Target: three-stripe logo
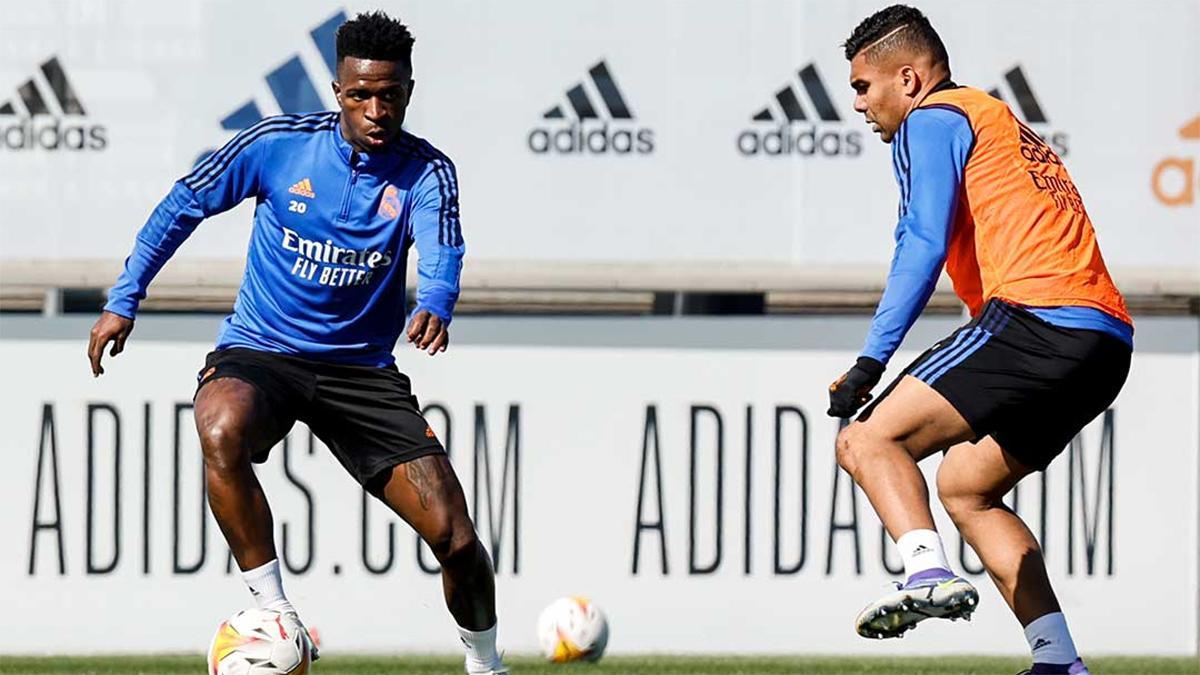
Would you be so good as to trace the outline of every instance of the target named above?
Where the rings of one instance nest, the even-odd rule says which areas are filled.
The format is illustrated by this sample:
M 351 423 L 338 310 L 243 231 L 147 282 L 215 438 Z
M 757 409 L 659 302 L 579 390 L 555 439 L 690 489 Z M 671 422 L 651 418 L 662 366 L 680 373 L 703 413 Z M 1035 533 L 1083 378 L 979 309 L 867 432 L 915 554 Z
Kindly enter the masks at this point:
M 1052 130 L 1048 128 L 1050 122 L 1022 67 L 1018 64 L 1004 74 L 1004 84 L 987 90 L 990 95 L 1006 103 L 1015 103 L 1016 108 L 1024 122 L 1034 128 L 1041 139 L 1055 150 L 1058 156 L 1067 157 L 1069 138 L 1065 132 Z
M 565 93 L 566 105 L 558 104 L 545 111 L 542 116 L 545 126 L 534 128 L 527 137 L 528 148 L 536 154 L 648 154 L 654 151 L 654 135 L 651 129 L 637 127 L 633 113 L 605 60 L 601 60 L 588 70 L 588 78 L 573 85 Z M 595 104 L 596 99 L 602 103 L 603 108 Z
M 295 53 L 264 76 L 268 88 L 279 111 L 284 114 L 302 114 L 321 111 L 328 109 L 299 53 Z M 339 26 L 348 19 L 344 10 L 339 10 L 309 31 L 311 42 L 331 78 L 336 78 L 336 32 Z M 220 121 L 221 128 L 230 131 L 239 131 L 250 127 L 266 117 L 257 101 L 252 98 L 228 113 Z M 198 165 L 215 151 L 213 147 L 199 153 L 194 163 Z
M 813 62 L 797 70 L 798 80 L 792 80 L 776 91 L 771 102 L 750 116 L 753 127 L 744 130 L 737 136 L 737 149 L 744 156 L 768 156 L 775 157 L 792 155 L 806 157 L 818 155 L 829 156 L 858 156 L 863 148 L 861 131 L 845 131 L 841 128 L 842 118 L 834 104 L 827 89 Z M 801 97 L 808 99 L 802 104 Z
M 87 114 L 78 96 L 57 56 L 53 56 L 40 65 L 39 72 L 17 87 L 16 98 L 0 102 L 0 148 L 12 150 L 103 150 L 108 146 L 107 130 L 104 125 L 87 123 Z M 3 124 L 9 119 L 14 119 L 16 124 Z M 44 95 L 47 88 L 52 96 Z
M 280 112 L 286 114 L 301 114 L 322 111 L 327 108 L 299 54 L 294 55 L 265 75 L 266 83 Z M 338 27 L 347 20 L 346 12 L 339 10 L 308 32 L 311 41 L 331 77 L 336 78 L 336 32 Z M 261 120 L 264 116 L 257 102 L 251 99 L 225 116 L 220 122 L 222 129 L 237 131 L 247 128 Z

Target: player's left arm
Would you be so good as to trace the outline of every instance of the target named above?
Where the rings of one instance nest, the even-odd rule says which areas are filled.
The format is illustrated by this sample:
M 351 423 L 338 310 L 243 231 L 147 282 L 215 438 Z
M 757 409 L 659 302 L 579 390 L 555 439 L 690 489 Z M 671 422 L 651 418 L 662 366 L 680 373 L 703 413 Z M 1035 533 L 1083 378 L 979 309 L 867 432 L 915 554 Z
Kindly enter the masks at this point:
M 457 176 L 452 162 L 439 159 L 432 164 L 414 189 L 414 204 L 410 224 L 418 255 L 417 269 L 418 273 L 417 303 L 406 333 L 407 342 L 433 355 L 446 350 L 449 342 L 449 326 L 460 291 L 460 279 L 465 246 L 460 225 Z
M 905 122 L 905 136 L 894 141 L 906 144 L 900 150 L 902 158 L 909 162 L 902 191 L 901 216 L 896 229 L 896 245 L 886 286 L 870 327 L 864 348 L 854 366 L 830 386 L 830 416 L 849 417 L 871 399 L 870 391 L 878 382 L 888 362 L 932 295 L 946 258 L 965 168 L 975 138 L 967 118 L 958 111 L 941 108 L 922 108 L 913 112 Z

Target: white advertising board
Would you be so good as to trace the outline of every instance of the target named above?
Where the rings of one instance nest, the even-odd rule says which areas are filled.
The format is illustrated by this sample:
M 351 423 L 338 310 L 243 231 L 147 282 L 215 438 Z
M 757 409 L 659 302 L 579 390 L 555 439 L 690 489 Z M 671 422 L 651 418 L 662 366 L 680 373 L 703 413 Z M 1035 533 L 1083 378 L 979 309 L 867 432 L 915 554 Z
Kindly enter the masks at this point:
M 52 0 L 8 6 L 0 18 L 0 197 L 0 260 L 122 260 L 153 205 L 199 157 L 263 115 L 334 107 L 329 83 L 333 27 L 356 11 L 381 7 L 408 21 L 417 37 L 415 64 L 418 86 L 407 124 L 451 155 L 459 168 L 466 239 L 475 260 L 776 263 L 790 266 L 882 264 L 889 258 L 896 199 L 888 152 L 854 111 L 840 42 L 880 3 L 773 0 L 718 2 L 551 0 L 346 3 L 307 0 L 287 4 L 210 1 L 93 3 Z M 948 45 L 956 81 L 994 91 L 1063 155 L 1081 189 L 1113 268 L 1153 268 L 1173 277 L 1200 278 L 1200 171 L 1200 88 L 1186 85 L 1200 80 L 1200 5 L 1192 1 L 1062 3 L 929 0 L 922 6 Z M 196 259 L 241 259 L 252 208 L 247 204 L 202 226 L 178 255 Z
M 853 352 L 813 350 L 517 347 L 464 345 L 435 360 L 399 353 L 433 428 L 451 451 L 481 535 L 496 557 L 501 642 L 511 650 L 534 651 L 536 613 L 554 597 L 583 593 L 609 613 L 614 652 L 736 652 L 1022 653 L 1021 630 L 937 506 L 953 564 L 979 581 L 982 603 L 972 624 L 932 622 L 903 641 L 865 644 L 853 631 L 853 618 L 901 569 L 867 501 L 834 466 L 835 421 L 825 416 L 825 384 L 851 362 Z M 199 450 L 188 403 L 207 344 L 136 341 L 95 381 L 76 342 L 0 339 L 0 451 L 3 455 L 0 576 L 0 653 L 200 650 L 220 618 L 251 603 L 202 498 Z M 1197 650 L 1197 500 L 1200 357 L 1192 353 L 1138 353 L 1128 383 L 1110 414 L 1094 422 L 1045 474 L 1021 484 L 1015 506 L 1042 539 L 1050 571 L 1083 652 L 1191 654 Z M 419 552 L 415 535 L 381 505 L 368 501 L 323 446 L 299 426 L 258 472 L 273 507 L 288 591 L 331 651 L 452 651 L 457 643 L 428 552 Z M 1148 606 L 1148 580 L 1170 580 Z

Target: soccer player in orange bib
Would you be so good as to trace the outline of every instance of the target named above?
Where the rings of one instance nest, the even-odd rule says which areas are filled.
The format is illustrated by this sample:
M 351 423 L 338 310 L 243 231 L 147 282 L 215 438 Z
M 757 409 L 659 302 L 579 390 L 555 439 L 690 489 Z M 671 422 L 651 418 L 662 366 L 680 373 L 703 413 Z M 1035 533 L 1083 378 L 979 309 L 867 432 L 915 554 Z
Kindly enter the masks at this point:
M 837 461 L 863 489 L 902 554 L 907 579 L 896 591 L 869 605 L 858 617 L 857 632 L 869 638 L 898 637 L 925 618 L 969 618 L 979 601 L 975 587 L 952 572 L 931 514 L 928 489 L 916 463 L 948 449 L 937 472 L 937 494 L 958 529 L 974 549 L 1024 629 L 1034 658 L 1031 673 L 1086 674 L 1047 574 L 1039 544 L 1025 524 L 1000 500 L 1026 475 L 1044 469 L 1083 427 L 1111 404 L 1129 374 L 1133 328 L 1122 297 L 1108 273 L 1079 192 L 1056 153 L 1003 103 L 980 90 L 953 84 L 947 50 L 923 13 L 899 4 L 882 10 L 861 22 L 845 43 L 856 109 L 891 148 L 900 201 L 891 271 L 862 353 L 853 367 L 830 386 L 830 416 L 848 418 L 867 403 L 889 360 L 930 297 L 943 264 L 973 319 L 920 356 L 837 437 Z

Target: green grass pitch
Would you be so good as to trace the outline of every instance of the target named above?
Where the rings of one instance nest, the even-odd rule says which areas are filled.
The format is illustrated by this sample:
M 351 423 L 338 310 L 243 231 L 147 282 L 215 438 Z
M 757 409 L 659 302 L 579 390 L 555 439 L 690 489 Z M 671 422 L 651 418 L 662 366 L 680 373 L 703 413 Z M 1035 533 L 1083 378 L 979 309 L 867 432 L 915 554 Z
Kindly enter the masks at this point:
M 1022 658 L 970 657 L 903 658 L 871 657 L 770 657 L 740 656 L 699 657 L 665 656 L 612 656 L 594 664 L 550 664 L 536 657 L 511 655 L 507 660 L 515 675 L 758 675 L 1013 675 L 1029 665 Z M 203 657 L 198 654 L 136 657 L 0 657 L 0 673 L 30 675 L 47 673 L 81 675 L 123 675 L 196 674 L 204 671 Z M 462 672 L 461 657 L 433 656 L 376 657 L 331 655 L 323 657 L 309 672 L 313 675 L 450 675 Z M 1089 658 L 1089 667 L 1094 675 L 1195 675 L 1200 672 L 1200 661 L 1194 658 L 1125 657 Z

